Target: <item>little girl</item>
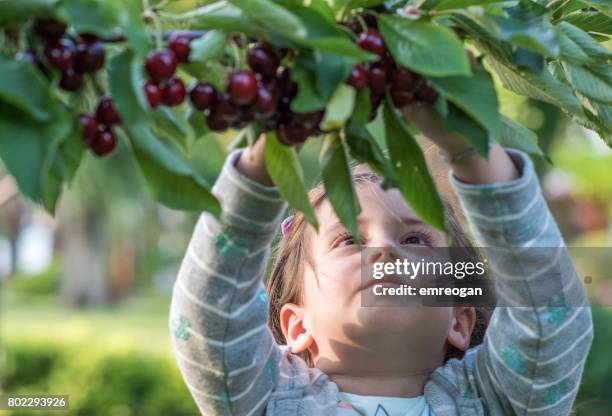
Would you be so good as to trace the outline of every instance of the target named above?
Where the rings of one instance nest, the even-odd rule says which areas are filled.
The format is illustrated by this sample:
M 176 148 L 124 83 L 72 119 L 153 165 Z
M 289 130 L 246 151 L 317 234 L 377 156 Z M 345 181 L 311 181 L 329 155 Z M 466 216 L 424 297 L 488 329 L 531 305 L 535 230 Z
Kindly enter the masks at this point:
M 542 196 L 532 163 L 523 152 L 493 145 L 486 160 L 473 151 L 464 138 L 445 131 L 432 106 L 420 104 L 403 111 L 410 122 L 435 143 L 450 166 L 449 180 L 482 247 L 494 247 L 499 256 L 486 252 L 499 297 L 516 307 L 496 307 L 482 340 L 487 315 L 471 306 L 438 307 L 416 306 L 408 308 L 362 307 L 361 255 L 353 239 L 339 221 L 320 186 L 309 194 L 320 226 L 318 234 L 299 213 L 283 222 L 283 237 L 266 291 L 263 285 L 272 242 L 287 205 L 268 176 L 263 155 L 265 136 L 251 148 L 232 152 L 227 159 L 213 189 L 223 208 L 220 222 L 208 213 L 201 214 L 175 284 L 171 307 L 171 334 L 181 373 L 203 415 L 357 415 L 380 416 L 473 415 L 567 415 L 571 410 L 593 334 L 591 316 L 583 287 L 575 271 L 560 234 Z M 447 236 L 422 222 L 395 189 L 384 191 L 376 174 L 355 174 L 356 189 L 362 209 L 359 219 L 363 247 L 376 248 L 368 261 L 381 261 L 395 248 L 447 246 Z M 446 221 L 453 241 L 467 241 L 450 212 Z M 544 304 L 545 293 L 555 300 Z

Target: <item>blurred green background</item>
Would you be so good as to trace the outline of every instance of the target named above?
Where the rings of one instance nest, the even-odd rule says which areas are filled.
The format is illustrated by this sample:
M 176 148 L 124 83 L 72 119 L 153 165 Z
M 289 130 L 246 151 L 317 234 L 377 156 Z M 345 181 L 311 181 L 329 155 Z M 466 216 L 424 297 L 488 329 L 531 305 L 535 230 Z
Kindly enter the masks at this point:
M 87 155 L 72 187 L 64 194 L 56 217 L 52 218 L 19 196 L 12 180 L 0 164 L 0 393 L 27 394 L 69 394 L 71 415 L 197 415 L 197 410 L 180 376 L 173 357 L 168 326 L 168 312 L 171 288 L 198 214 L 173 211 L 154 204 L 146 193 L 145 184 L 123 142 L 112 157 L 102 160 Z M 556 108 L 513 95 L 500 89 L 500 99 L 504 113 L 537 132 L 541 146 L 551 157 L 553 164 L 536 161 L 544 192 L 568 245 L 579 247 L 607 247 L 612 254 L 612 152 L 592 133 L 568 121 Z M 612 416 L 612 309 L 605 307 L 594 307 L 595 341 L 588 360 L 575 410 L 579 416 Z M 195 144 L 194 153 L 206 154 L 205 160 L 220 167 L 233 136 L 229 134 L 224 137 L 204 137 Z M 595 304 L 612 305 L 612 274 L 606 271 L 594 276 L 588 288 Z M 318 180 L 317 162 L 319 142 L 313 138 L 301 153 L 307 181 L 312 184 Z M 196 1 L 175 1 L 177 11 L 192 8 Z M 61 411 L 48 411 L 52 415 L 60 415 Z

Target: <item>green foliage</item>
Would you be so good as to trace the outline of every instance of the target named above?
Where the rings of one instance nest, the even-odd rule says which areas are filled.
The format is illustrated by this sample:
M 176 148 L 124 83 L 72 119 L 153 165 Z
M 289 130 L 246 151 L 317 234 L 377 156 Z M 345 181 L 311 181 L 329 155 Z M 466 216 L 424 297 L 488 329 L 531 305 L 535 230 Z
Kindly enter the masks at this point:
M 6 284 L 8 289 L 21 296 L 40 295 L 52 295 L 57 293 L 60 287 L 61 271 L 60 263 L 54 262 L 52 266 L 43 272 L 35 275 L 30 275 L 14 274 Z

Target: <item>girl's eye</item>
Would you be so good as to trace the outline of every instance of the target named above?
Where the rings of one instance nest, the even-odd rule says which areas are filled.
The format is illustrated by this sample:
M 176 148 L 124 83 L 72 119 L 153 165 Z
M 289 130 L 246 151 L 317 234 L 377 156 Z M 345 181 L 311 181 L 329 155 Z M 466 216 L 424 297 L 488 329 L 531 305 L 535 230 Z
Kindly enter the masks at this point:
M 430 241 L 429 236 L 422 235 L 418 234 L 413 234 L 409 236 L 404 240 L 405 245 L 406 244 L 421 245 L 425 245 L 429 243 Z
M 340 247 L 348 246 L 356 244 L 355 240 L 352 234 L 348 233 L 345 233 L 341 235 L 335 240 L 335 246 Z

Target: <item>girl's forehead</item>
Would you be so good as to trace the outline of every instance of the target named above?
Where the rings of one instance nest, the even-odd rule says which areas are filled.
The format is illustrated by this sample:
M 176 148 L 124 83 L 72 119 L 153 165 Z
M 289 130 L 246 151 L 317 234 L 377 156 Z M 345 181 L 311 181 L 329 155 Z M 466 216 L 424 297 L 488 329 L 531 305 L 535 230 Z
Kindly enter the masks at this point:
M 386 190 L 382 189 L 378 183 L 366 182 L 355 184 L 355 188 L 361 208 L 361 212 L 358 217 L 359 220 L 365 222 L 378 222 L 395 220 L 399 222 L 406 219 L 420 222 L 420 218 L 416 215 L 414 211 L 404 199 L 398 189 L 395 188 Z M 322 234 L 333 226 L 339 222 L 334 210 L 328 199 L 326 199 L 317 207 L 316 212 Z

